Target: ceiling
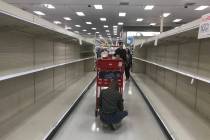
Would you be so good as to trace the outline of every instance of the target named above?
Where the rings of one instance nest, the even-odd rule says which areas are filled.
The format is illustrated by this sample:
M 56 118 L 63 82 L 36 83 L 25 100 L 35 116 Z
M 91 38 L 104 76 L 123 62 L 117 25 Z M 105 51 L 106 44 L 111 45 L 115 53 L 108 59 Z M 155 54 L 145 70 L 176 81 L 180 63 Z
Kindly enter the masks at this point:
M 210 7 L 202 11 L 195 11 L 194 9 L 201 5 L 210 5 L 210 0 L 3 0 L 29 12 L 33 13 L 34 10 L 38 10 L 44 12 L 46 15 L 42 17 L 50 21 L 58 20 L 62 22 L 63 27 L 66 25 L 72 27 L 72 31 L 78 31 L 82 34 L 86 36 L 89 31 L 93 36 L 97 32 L 90 29 L 94 26 L 100 34 L 104 36 L 107 36 L 105 29 L 102 25 L 109 25 L 109 29 L 113 38 L 113 30 L 112 26 L 117 24 L 119 22 L 124 22 L 124 26 L 140 26 L 144 27 L 146 26 L 150 26 L 149 24 L 153 22 L 157 23 L 158 27 L 160 24 L 160 15 L 166 11 L 172 14 L 166 18 L 165 17 L 164 26 L 170 26 L 175 27 L 184 23 L 192 21 L 198 18 L 207 13 L 210 13 Z M 45 3 L 54 5 L 56 9 L 48 9 L 42 6 L 42 4 L 47 4 Z M 103 4 L 103 10 L 97 10 L 92 6 L 95 4 Z M 155 7 L 150 11 L 145 11 L 144 8 L 145 5 L 154 5 Z M 176 24 L 171 21 L 178 18 L 184 19 L 180 24 Z M 79 11 L 84 12 L 86 16 L 82 17 L 78 16 L 74 13 Z M 118 14 L 120 12 L 125 12 L 127 13 L 126 17 L 119 17 Z M 195 5 L 184 8 L 185 3 L 195 3 Z M 104 22 L 100 21 L 99 17 L 106 17 L 108 21 Z M 129 5 L 125 6 L 120 5 L 120 2 L 129 2 Z M 69 21 L 65 21 L 62 17 L 69 17 L 73 20 Z M 142 22 L 136 22 L 136 18 L 142 18 L 145 20 Z M 84 23 L 90 20 L 93 24 L 88 26 L 86 23 Z M 79 28 L 74 26 L 77 24 L 82 26 Z M 83 28 L 87 30 L 87 32 L 82 32 Z M 87 7 L 90 3 L 91 7 Z M 118 26 L 120 30 L 120 28 L 123 26 Z M 119 29 L 118 33 L 119 36 Z

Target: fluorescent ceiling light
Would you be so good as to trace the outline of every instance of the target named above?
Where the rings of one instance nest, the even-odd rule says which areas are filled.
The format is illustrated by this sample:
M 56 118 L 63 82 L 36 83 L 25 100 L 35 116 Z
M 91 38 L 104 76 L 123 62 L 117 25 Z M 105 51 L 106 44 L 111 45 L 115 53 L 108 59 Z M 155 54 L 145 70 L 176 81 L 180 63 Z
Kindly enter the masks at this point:
M 144 9 L 147 10 L 152 10 L 154 7 L 154 5 L 146 5 Z
M 74 31 L 75 33 L 79 33 L 79 31 Z
M 96 30 L 96 28 L 91 28 L 92 30 Z
M 101 21 L 106 21 L 106 18 L 100 18 Z
M 109 30 L 106 30 L 106 32 L 109 32 Z
M 84 16 L 86 15 L 82 12 L 77 12 L 75 13 L 79 16 Z
M 64 19 L 68 21 L 73 20 L 69 17 L 63 17 Z
M 136 22 L 137 21 L 138 22 L 142 22 L 143 20 L 143 18 L 137 18 Z
M 86 22 L 86 24 L 91 25 L 93 23 L 91 22 Z
M 172 14 L 170 13 L 163 13 L 163 17 L 167 17 Z
M 104 28 L 108 28 L 108 25 L 104 25 Z
M 155 26 L 157 24 L 155 23 L 150 23 L 151 26 Z
M 103 8 L 103 6 L 101 5 L 94 5 L 95 9 L 100 10 L 104 9 Z
M 203 10 L 209 7 L 210 6 L 200 6 L 198 7 L 194 10 L 199 10 L 197 11 Z
M 55 21 L 52 23 L 57 24 L 63 24 L 59 21 Z
M 66 31 L 67 30 L 71 30 L 72 28 L 68 26 L 65 26 Z
M 121 22 L 118 22 L 118 25 L 123 25 L 125 23 Z
M 124 12 L 119 12 L 119 16 L 121 17 L 125 17 L 126 15 L 126 13 Z
M 46 14 L 40 11 L 33 11 L 34 13 L 38 15 L 43 16 Z
M 74 25 L 77 27 L 82 27 L 79 25 Z
M 49 9 L 56 9 L 54 8 L 56 7 L 51 4 L 43 4 L 44 6 L 45 7 Z
M 86 33 L 89 35 L 91 35 L 91 33 Z
M 97 34 L 100 32 L 95 32 Z
M 82 31 L 86 32 L 88 30 L 85 29 Z
M 113 28 L 117 28 L 117 25 L 114 25 Z
M 173 20 L 173 22 L 179 22 L 183 20 L 181 19 L 177 19 Z
M 119 39 L 119 37 L 116 38 Z

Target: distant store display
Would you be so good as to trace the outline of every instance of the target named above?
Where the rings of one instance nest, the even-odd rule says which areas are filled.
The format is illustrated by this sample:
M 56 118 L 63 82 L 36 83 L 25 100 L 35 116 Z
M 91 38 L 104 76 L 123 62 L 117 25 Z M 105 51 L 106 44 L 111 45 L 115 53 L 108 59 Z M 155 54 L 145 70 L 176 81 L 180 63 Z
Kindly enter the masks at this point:
M 202 16 L 200 25 L 199 30 L 198 39 L 207 38 L 209 38 L 210 36 L 210 13 L 208 14 L 207 14 L 203 16 Z

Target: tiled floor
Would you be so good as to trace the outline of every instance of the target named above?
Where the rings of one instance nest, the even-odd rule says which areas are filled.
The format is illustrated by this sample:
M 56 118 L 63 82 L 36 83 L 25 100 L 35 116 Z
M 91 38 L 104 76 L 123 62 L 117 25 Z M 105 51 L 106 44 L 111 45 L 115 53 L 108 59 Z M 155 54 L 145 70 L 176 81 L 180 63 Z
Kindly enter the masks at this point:
M 125 102 L 125 108 L 129 113 L 128 117 L 123 120 L 120 128 L 116 131 L 112 131 L 106 128 L 103 128 L 99 119 L 100 118 L 95 118 L 94 114 L 95 104 L 95 86 L 92 87 L 79 105 L 57 134 L 54 138 L 54 140 L 67 140 L 71 139 L 78 140 L 120 140 L 162 140 L 166 139 L 164 135 L 145 102 L 132 82 L 131 81 L 126 83 L 124 96 Z

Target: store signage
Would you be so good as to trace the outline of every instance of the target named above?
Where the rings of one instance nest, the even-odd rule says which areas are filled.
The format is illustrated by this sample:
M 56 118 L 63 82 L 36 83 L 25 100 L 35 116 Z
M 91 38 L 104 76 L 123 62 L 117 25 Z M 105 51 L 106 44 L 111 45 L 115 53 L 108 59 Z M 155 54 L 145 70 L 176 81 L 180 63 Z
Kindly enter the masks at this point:
M 209 38 L 210 36 L 210 13 L 208 14 L 207 14 L 203 16 L 202 16 L 200 25 L 199 30 L 198 39 Z

